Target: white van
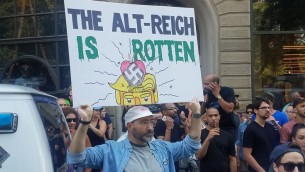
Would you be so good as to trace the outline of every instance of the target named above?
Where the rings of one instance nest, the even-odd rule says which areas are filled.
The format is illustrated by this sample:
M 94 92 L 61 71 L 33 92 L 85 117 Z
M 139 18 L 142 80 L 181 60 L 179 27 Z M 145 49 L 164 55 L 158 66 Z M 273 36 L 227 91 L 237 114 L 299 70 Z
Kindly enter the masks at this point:
M 60 108 L 57 102 L 57 98 L 30 88 L 12 85 L 0 84 L 0 172 L 50 172 L 65 171 L 67 167 L 66 160 L 66 149 L 63 138 L 63 130 L 68 131 L 67 124 Z M 70 134 L 64 137 L 70 137 Z

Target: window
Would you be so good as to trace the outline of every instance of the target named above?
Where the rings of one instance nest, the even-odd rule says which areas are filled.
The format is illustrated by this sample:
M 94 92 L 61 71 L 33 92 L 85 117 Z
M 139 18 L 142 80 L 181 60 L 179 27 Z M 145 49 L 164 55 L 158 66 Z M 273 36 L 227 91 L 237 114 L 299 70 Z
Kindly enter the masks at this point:
M 290 91 L 298 91 L 304 98 L 305 94 L 305 82 L 303 82 L 305 78 L 305 16 L 303 15 L 305 11 L 305 0 L 293 0 L 289 1 L 285 0 L 252 0 L 252 23 L 253 45 L 252 54 L 253 60 L 254 92 L 254 96 L 261 94 L 264 91 L 269 91 L 274 92 L 284 97 L 286 102 L 288 101 L 288 95 Z
M 51 99 L 51 98 L 33 95 L 33 97 L 36 103 L 37 108 L 40 114 L 45 130 L 48 140 L 51 154 L 53 163 L 54 171 L 58 172 L 63 171 L 65 171 L 67 165 L 66 162 L 66 151 L 67 149 L 64 143 L 64 135 L 63 137 L 64 130 L 68 130 L 66 123 L 64 122 L 65 120 L 64 116 L 63 116 L 59 107 L 55 99 Z
M 56 85 L 51 87 L 55 89 L 51 89 L 41 90 L 51 94 L 55 94 L 67 89 L 71 85 L 69 67 L 69 57 L 67 45 L 66 28 L 64 6 L 64 0 L 37 0 L 31 1 L 9 0 L 1 0 L 0 3 L 1 8 L 0 13 L 0 82 L 6 81 L 8 74 L 14 66 L 8 66 L 14 60 L 23 56 L 33 56 L 38 57 L 47 62 L 48 68 L 52 70 L 56 77 L 51 79 L 56 79 Z M 39 68 L 34 68 L 34 73 L 39 73 Z M 37 64 L 29 64 L 34 66 Z
M 260 31 L 304 31 L 305 27 L 305 15 L 304 17 L 305 9 L 305 0 L 253 0 L 253 25 L 255 30 Z
M 56 86 L 54 76 L 55 74 L 52 75 L 52 71 L 38 58 L 33 56 L 22 56 L 22 58 L 21 59 L 16 61 L 10 65 L 10 67 L 5 70 L 3 74 L 1 82 L 3 83 L 10 84 L 20 85 L 29 87 L 37 89 L 43 91 L 53 92 L 56 90 Z

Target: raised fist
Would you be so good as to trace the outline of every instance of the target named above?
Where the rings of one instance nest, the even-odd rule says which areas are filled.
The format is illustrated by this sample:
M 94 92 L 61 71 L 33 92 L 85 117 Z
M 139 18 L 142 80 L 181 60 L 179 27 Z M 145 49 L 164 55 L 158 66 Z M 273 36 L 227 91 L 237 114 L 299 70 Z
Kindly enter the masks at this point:
M 80 116 L 80 119 L 83 121 L 91 121 L 92 116 L 93 112 L 93 108 L 89 105 L 81 105 L 77 110 Z

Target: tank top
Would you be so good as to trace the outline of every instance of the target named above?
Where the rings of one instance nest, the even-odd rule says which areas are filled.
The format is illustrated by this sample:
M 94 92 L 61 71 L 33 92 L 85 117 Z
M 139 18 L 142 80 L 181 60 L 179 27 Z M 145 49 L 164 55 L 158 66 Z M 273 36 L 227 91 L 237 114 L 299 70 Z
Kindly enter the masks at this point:
M 87 134 L 90 140 L 92 147 L 96 146 L 97 145 L 104 144 L 105 142 L 105 140 L 101 137 L 100 137 L 97 135 L 89 128 L 87 132 Z M 100 129 L 99 121 L 101 120 L 98 119 L 97 123 L 95 127 L 95 128 Z

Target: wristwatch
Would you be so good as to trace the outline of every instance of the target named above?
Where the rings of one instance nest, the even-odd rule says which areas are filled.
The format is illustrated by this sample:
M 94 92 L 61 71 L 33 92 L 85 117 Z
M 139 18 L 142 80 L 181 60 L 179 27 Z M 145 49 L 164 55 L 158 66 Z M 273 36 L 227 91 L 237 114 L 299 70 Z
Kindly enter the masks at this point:
M 201 118 L 202 115 L 199 113 L 194 113 L 193 115 L 192 113 L 192 118 Z
M 222 99 L 221 95 L 218 95 L 217 98 L 218 100 Z
M 84 121 L 80 119 L 79 122 L 80 123 L 84 125 L 86 125 L 90 124 L 91 121 Z

